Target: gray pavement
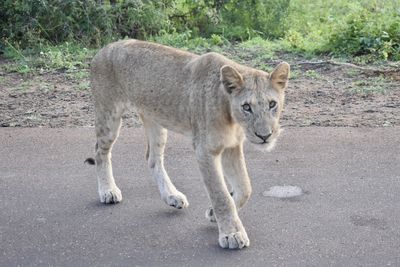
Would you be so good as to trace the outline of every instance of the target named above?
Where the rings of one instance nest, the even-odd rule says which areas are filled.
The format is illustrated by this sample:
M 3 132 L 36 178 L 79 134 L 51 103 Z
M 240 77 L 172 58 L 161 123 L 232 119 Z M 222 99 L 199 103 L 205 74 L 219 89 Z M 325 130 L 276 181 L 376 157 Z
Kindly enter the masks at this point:
M 113 152 L 114 173 L 124 198 L 122 203 L 109 206 L 101 205 L 98 200 L 94 167 L 82 164 L 86 157 L 93 156 L 94 128 L 60 129 L 46 129 L 40 128 L 24 129 L 0 128 L 0 266 L 241 266 L 400 266 L 400 128 L 287 128 L 274 152 L 262 154 L 246 144 L 246 158 L 254 190 L 251 200 L 240 214 L 251 241 L 250 247 L 240 251 L 221 250 L 217 244 L 217 227 L 205 220 L 204 213 L 209 204 L 189 140 L 171 133 L 166 153 L 166 168 L 178 188 L 188 196 L 190 207 L 185 210 L 176 210 L 167 206 L 160 200 L 155 184 L 150 177 L 144 158 L 144 136 L 141 129 L 123 129 Z M 276 185 L 295 185 L 304 189 L 307 194 L 288 200 L 282 200 L 263 196 L 263 192 Z

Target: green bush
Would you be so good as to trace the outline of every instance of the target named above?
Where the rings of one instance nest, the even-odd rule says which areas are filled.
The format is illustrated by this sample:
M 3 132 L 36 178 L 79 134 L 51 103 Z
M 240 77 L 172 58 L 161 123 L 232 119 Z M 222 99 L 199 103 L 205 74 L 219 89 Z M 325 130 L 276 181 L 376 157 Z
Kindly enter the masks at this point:
M 98 45 L 115 39 L 127 37 L 145 39 L 157 34 L 161 31 L 170 33 L 190 31 L 193 37 L 203 37 L 208 38 L 215 34 L 231 40 L 243 40 L 259 35 L 271 38 L 281 37 L 285 31 L 284 21 L 289 5 L 289 0 L 246 0 L 242 1 L 230 0 L 169 0 L 157 1 L 135 0 L 122 0 L 113 5 L 93 0 L 2 0 L 0 4 L 0 17 L 1 37 L 15 43 L 22 48 L 31 46 L 41 42 L 47 42 L 55 44 L 73 40 L 90 45 Z
M 23 50 L 31 50 L 42 51 L 41 47 L 62 45 L 66 42 L 78 43 L 82 46 L 98 47 L 114 40 L 125 38 L 134 38 L 158 41 L 169 45 L 196 50 L 215 48 L 229 42 L 244 41 L 259 37 L 279 43 L 283 50 L 295 51 L 309 54 L 322 53 L 351 56 L 363 56 L 379 59 L 400 60 L 400 12 L 398 0 L 261 0 L 164 0 L 158 1 L 138 0 L 3 0 L 0 3 L 0 52 L 21 57 Z
M 257 36 L 262 36 L 268 38 L 278 38 L 283 36 L 286 30 L 285 21 L 288 11 L 290 0 L 247 0 L 239 1 L 232 0 L 226 1 L 220 11 L 221 24 L 217 26 L 222 34 L 227 38 L 231 40 L 245 40 Z
M 2 38 L 11 40 L 22 48 L 34 46 L 39 42 L 48 42 L 55 44 L 71 40 L 75 40 L 90 43 L 97 43 L 102 36 L 108 36 L 112 34 L 111 27 L 112 22 L 106 11 L 101 5 L 97 5 L 94 1 L 86 1 L 40 0 L 24 1 L 26 0 L 3 0 L 0 5 L 2 11 L 0 22 L 1 31 Z
M 283 39 L 284 43 L 292 50 L 310 53 L 324 53 L 356 57 L 362 56 L 366 56 L 372 59 L 387 59 L 398 60 L 400 56 L 399 46 L 400 44 L 400 6 L 398 0 L 356 0 L 352 1 L 344 0 L 329 1 L 323 0 L 316 0 L 312 1 L 304 0 L 292 0 L 289 7 L 288 16 L 286 20 L 286 26 L 287 30 Z
M 169 20 L 174 31 L 183 32 L 191 31 L 192 36 L 199 37 L 209 37 L 214 31 L 215 25 L 220 24 L 220 18 L 218 13 L 219 7 L 220 9 L 219 3 L 224 1 L 218 0 L 199 0 L 195 1 L 191 0 L 171 0 L 172 5 L 168 5 L 167 11 Z
M 109 15 L 112 19 L 112 23 L 111 27 L 114 34 L 114 38 L 128 37 L 132 38 L 145 39 L 153 35 L 157 35 L 162 30 L 168 29 L 169 25 L 169 21 L 163 4 L 157 1 L 128 0 L 130 1 L 125 1 L 110 8 Z M 113 37 L 113 34 L 109 35 Z
M 171 24 L 179 32 L 190 30 L 193 34 L 193 36 L 210 37 L 214 34 L 220 35 L 230 40 L 246 40 L 256 36 L 262 36 L 270 38 L 282 37 L 285 31 L 285 19 L 289 6 L 290 0 L 244 0 L 240 1 L 234 0 L 177 0 L 173 1 L 173 8 L 170 8 L 169 17 Z
M 355 56 L 370 55 L 376 58 L 387 60 L 388 59 L 400 60 L 400 11 L 394 12 L 390 15 L 376 10 L 369 10 L 365 9 L 361 12 L 356 14 L 351 14 L 344 25 L 341 27 L 331 36 L 327 45 L 327 50 L 331 50 L 337 53 Z
M 168 20 L 166 16 L 162 10 L 164 6 L 153 4 L 153 2 L 137 0 L 127 0 L 115 5 L 100 4 L 93 0 L 71 0 L 67 1 L 61 0 L 4 0 L 0 2 L 0 20 L 1 36 L 3 40 L 8 40 L 13 43 L 16 47 L 25 48 L 35 46 L 39 43 L 49 43 L 54 45 L 68 41 L 77 41 L 84 44 L 98 46 L 110 41 L 128 36 L 134 38 L 144 38 L 149 35 L 156 34 L 167 26 Z

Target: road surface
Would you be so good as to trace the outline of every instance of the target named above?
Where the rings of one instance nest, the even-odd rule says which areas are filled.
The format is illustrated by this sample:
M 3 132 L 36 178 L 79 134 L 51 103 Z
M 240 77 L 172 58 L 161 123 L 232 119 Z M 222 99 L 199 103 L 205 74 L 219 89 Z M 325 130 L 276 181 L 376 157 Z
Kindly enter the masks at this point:
M 189 140 L 171 133 L 166 151 L 166 168 L 176 185 L 188 198 L 190 205 L 188 209 L 176 210 L 165 205 L 160 199 L 154 182 L 150 177 L 144 157 L 144 136 L 141 129 L 123 129 L 114 149 L 113 157 L 115 178 L 124 195 L 121 204 L 105 206 L 98 202 L 95 167 L 83 164 L 84 159 L 94 155 L 94 128 L 45 129 L 41 128 L 0 128 L 0 266 L 237 266 L 400 266 L 400 128 L 311 128 L 287 128 L 273 153 L 261 153 L 246 144 L 246 159 L 253 186 L 252 198 L 240 214 L 251 241 L 250 247 L 240 251 L 230 251 L 219 248 L 217 241 L 217 227 L 205 219 L 204 214 L 209 204 Z M 280 199 L 264 196 L 264 192 L 275 185 L 291 185 L 300 187 L 306 192 L 301 196 L 289 199 Z

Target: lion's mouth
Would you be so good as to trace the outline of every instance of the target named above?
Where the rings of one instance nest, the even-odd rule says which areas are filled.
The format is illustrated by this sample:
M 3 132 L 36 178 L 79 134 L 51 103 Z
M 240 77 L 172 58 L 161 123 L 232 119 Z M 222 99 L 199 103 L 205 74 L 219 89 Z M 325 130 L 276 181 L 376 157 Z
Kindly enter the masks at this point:
M 276 137 L 270 137 L 269 139 L 264 141 L 251 139 L 249 137 L 248 139 L 255 147 L 260 149 L 263 151 L 271 151 L 275 145 L 276 141 Z
M 271 143 L 272 142 L 274 142 L 275 137 L 273 136 L 271 136 L 267 139 L 259 138 L 259 136 L 255 137 L 256 136 L 251 136 L 251 138 L 248 138 L 251 143 L 259 145 L 267 145 Z
M 264 145 L 268 145 L 269 143 L 269 141 L 264 141 L 262 142 L 257 142 L 254 144 Z
M 264 141 L 256 140 L 248 138 L 248 139 L 250 142 L 251 143 L 256 145 L 265 146 L 270 144 L 271 140 L 269 139 Z

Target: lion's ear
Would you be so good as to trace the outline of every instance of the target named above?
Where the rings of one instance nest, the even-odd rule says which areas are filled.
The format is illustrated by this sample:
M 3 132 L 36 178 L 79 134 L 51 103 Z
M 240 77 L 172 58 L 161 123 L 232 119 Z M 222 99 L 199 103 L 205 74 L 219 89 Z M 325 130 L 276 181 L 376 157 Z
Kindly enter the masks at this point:
M 270 75 L 270 80 L 273 88 L 275 88 L 279 90 L 284 90 L 287 86 L 289 78 L 290 72 L 290 66 L 287 62 L 282 62 L 274 69 Z
M 243 80 L 242 75 L 234 68 L 230 66 L 226 65 L 224 65 L 220 70 L 220 79 L 228 93 L 231 93 L 236 90 L 240 90 L 243 86 L 244 81 Z

